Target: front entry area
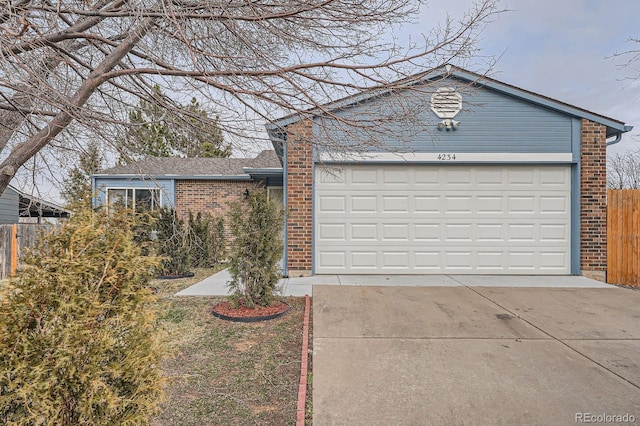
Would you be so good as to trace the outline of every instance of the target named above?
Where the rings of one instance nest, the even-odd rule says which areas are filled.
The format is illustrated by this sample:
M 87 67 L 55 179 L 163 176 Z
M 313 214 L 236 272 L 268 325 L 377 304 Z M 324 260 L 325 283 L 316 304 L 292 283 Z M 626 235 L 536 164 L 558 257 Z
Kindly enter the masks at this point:
M 355 165 L 315 165 L 314 220 L 314 265 L 316 274 L 452 274 L 567 275 L 571 273 L 571 169 L 569 165 L 462 165 L 359 164 Z

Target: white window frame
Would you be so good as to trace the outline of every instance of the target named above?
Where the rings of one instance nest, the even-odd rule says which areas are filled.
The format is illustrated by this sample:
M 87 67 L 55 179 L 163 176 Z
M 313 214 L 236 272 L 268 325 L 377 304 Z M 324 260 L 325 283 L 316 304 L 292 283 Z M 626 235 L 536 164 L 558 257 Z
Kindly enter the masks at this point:
M 135 192 L 136 190 L 140 190 L 157 191 L 158 195 L 157 200 L 159 201 L 155 207 L 152 207 L 152 210 L 158 209 L 163 206 L 163 192 L 161 188 L 155 187 L 151 188 L 147 187 L 122 187 L 118 186 L 116 187 L 105 187 L 105 207 L 110 213 L 110 209 L 109 192 L 112 190 L 117 190 L 132 191 L 132 204 L 133 205 L 129 206 L 128 195 L 125 191 L 126 203 L 127 207 L 135 210 L 135 199 L 136 201 Z

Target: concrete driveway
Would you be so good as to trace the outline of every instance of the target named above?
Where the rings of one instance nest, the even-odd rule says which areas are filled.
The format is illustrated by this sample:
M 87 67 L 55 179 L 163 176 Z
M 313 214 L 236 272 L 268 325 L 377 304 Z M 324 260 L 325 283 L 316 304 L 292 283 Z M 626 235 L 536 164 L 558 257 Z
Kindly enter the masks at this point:
M 313 286 L 313 425 L 510 425 L 519 424 L 560 425 L 604 421 L 636 424 L 640 423 L 640 291 L 612 287 L 594 288 L 527 288 L 491 287 L 488 277 L 481 286 L 416 287 L 384 286 Z

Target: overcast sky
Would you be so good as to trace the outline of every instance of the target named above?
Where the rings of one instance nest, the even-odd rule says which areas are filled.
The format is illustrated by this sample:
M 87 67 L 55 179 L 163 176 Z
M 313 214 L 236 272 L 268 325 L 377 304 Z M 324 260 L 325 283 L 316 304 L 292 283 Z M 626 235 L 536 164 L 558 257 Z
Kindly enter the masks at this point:
M 496 79 L 624 122 L 636 128 L 617 145 L 608 148 L 609 153 L 640 149 L 640 81 L 632 81 L 628 78 L 640 75 L 640 60 L 636 65 L 636 69 L 619 67 L 625 60 L 610 57 L 616 53 L 640 48 L 640 43 L 630 42 L 628 38 L 640 38 L 640 0 L 504 0 L 499 4 L 510 11 L 501 15 L 488 25 L 481 36 L 482 54 L 500 57 L 490 76 Z M 436 22 L 442 20 L 447 12 L 453 17 L 460 17 L 472 2 L 468 0 L 431 0 L 422 12 L 419 25 L 403 27 L 401 37 L 406 37 L 412 32 L 424 32 Z

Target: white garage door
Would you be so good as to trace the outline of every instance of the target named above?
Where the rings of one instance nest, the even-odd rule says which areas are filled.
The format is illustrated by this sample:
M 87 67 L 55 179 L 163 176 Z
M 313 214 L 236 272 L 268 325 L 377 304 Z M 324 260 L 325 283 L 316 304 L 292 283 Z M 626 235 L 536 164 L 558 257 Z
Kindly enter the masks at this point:
M 570 274 L 570 167 L 563 165 L 446 166 L 444 165 L 399 165 L 316 166 L 315 211 L 315 271 L 319 274 L 546 274 Z

